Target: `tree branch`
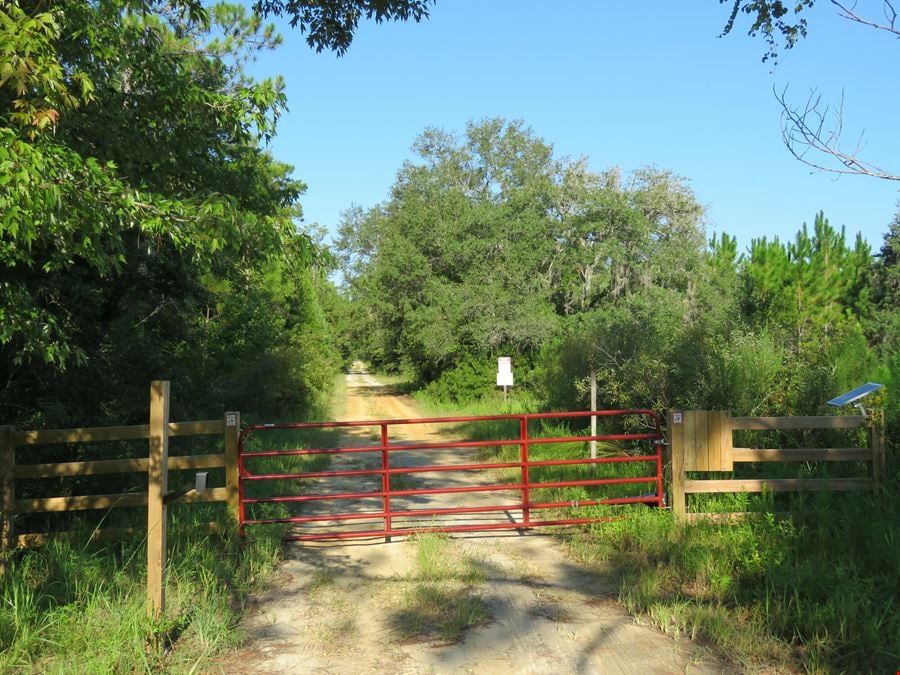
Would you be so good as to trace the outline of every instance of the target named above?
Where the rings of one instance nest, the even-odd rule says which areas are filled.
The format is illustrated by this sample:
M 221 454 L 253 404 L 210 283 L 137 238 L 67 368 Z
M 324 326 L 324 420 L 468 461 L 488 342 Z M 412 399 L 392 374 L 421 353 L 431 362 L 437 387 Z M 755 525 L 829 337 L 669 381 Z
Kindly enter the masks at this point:
M 839 16 L 848 20 L 870 27 L 888 32 L 900 38 L 900 29 L 897 25 L 898 16 L 892 0 L 884 0 L 883 3 L 885 19 L 885 23 L 880 23 L 858 15 L 855 10 L 856 6 L 856 2 L 850 7 L 837 0 L 830 0 L 833 5 L 837 7 Z
M 813 89 L 803 107 L 794 107 L 786 100 L 787 86 L 780 92 L 774 90 L 775 97 L 782 108 L 782 136 L 785 146 L 796 159 L 818 171 L 839 174 L 869 176 L 885 180 L 900 181 L 899 175 L 859 158 L 864 146 L 862 133 L 852 151 L 841 150 L 840 144 L 843 127 L 843 93 L 839 106 L 833 112 L 834 122 L 828 123 L 830 108 L 822 105 L 821 96 Z
M 169 300 L 164 300 L 153 310 L 146 316 L 135 324 L 135 327 L 142 325 L 154 316 L 159 312 L 166 307 L 174 304 L 175 303 L 174 299 L 167 299 Z

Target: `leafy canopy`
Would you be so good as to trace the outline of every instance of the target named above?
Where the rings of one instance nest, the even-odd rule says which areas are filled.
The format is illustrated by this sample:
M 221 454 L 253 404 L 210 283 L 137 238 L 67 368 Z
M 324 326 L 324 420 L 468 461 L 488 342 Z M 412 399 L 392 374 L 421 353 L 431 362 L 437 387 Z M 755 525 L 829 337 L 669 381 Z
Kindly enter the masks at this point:
M 340 55 L 345 54 L 352 41 L 361 18 L 374 19 L 378 24 L 387 21 L 405 21 L 410 19 L 419 22 L 429 16 L 429 7 L 435 0 L 256 0 L 255 9 L 263 15 L 289 15 L 291 25 L 307 34 L 306 43 L 318 52 L 329 49 Z

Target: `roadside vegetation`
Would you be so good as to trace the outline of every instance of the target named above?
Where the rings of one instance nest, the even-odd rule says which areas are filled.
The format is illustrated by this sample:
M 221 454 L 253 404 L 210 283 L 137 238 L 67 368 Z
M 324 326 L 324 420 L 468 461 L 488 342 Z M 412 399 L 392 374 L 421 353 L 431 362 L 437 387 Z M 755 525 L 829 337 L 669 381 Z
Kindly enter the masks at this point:
M 587 563 L 610 562 L 621 574 L 619 597 L 629 610 L 671 634 L 696 638 L 751 669 L 767 664 L 779 668 L 801 667 L 811 672 L 882 672 L 896 669 L 900 644 L 900 621 L 897 610 L 898 584 L 896 572 L 900 559 L 897 532 L 900 512 L 888 495 L 839 496 L 818 497 L 815 511 L 802 521 L 780 520 L 763 510 L 746 522 L 721 525 L 706 523 L 675 525 L 669 513 L 648 510 L 571 535 L 569 546 L 573 553 Z
M 24 1 L 0 6 L 0 421 L 24 429 L 147 424 L 147 390 L 153 378 L 172 381 L 172 421 L 217 418 L 226 410 L 241 410 L 243 423 L 324 415 L 340 358 L 327 311 L 338 295 L 327 277 L 335 262 L 313 232 L 296 228 L 304 185 L 265 149 L 286 103 L 280 78 L 253 80 L 244 68 L 258 54 L 277 46 L 282 38 L 243 5 L 175 0 L 171 2 Z M 146 619 L 146 518 L 133 509 L 18 517 L 17 532 L 65 530 L 76 534 L 38 549 L 5 552 L 6 573 L 0 579 L 0 670 L 7 672 L 195 672 L 240 639 L 234 628 L 246 594 L 264 579 L 280 556 L 279 527 L 255 531 L 242 546 L 223 507 L 192 505 L 169 508 L 168 614 L 159 625 Z M 16 498 L 145 491 L 146 477 L 131 475 L 18 481 Z M 146 445 L 127 442 L 18 450 L 19 463 L 146 457 Z M 97 528 L 130 527 L 137 533 L 125 541 L 86 543 Z M 174 439 L 174 455 L 217 451 L 196 442 L 179 446 Z M 212 471 L 210 486 L 223 485 L 222 471 Z
M 747 510 L 749 519 L 732 523 L 676 523 L 670 511 L 647 506 L 595 506 L 531 512 L 533 518 L 598 516 L 615 519 L 584 528 L 558 530 L 569 553 L 590 569 L 616 577 L 619 599 L 631 613 L 674 636 L 698 640 L 728 660 L 748 668 L 802 669 L 812 672 L 878 672 L 893 669 L 900 652 L 900 614 L 895 610 L 900 591 L 896 571 L 900 566 L 900 511 L 893 496 L 900 486 L 896 469 L 879 493 L 772 495 L 696 495 L 695 510 L 724 513 Z M 549 481 L 651 474 L 653 470 L 629 464 L 591 467 L 544 467 L 532 480 Z M 610 486 L 532 490 L 532 500 L 563 501 L 641 494 L 641 488 Z M 773 476 L 828 476 L 825 466 L 768 464 L 743 466 L 737 476 Z M 500 421 L 453 426 L 454 433 L 474 441 L 517 437 L 517 428 Z M 496 396 L 462 405 L 429 401 L 431 414 L 496 414 L 503 400 Z M 531 446 L 537 459 L 586 457 L 587 443 Z M 533 426 L 531 437 L 556 437 L 588 430 L 551 422 Z M 484 459 L 505 461 L 518 459 L 518 446 L 484 449 Z M 599 456 L 641 452 L 621 443 L 599 447 Z M 498 478 L 518 482 L 518 469 L 505 469 Z M 513 401 L 510 410 L 525 412 L 528 407 Z M 780 516 L 786 510 L 798 514 L 796 520 Z M 853 466 L 842 465 L 845 476 Z
M 0 671 L 53 673 L 80 672 L 196 672 L 222 652 L 237 645 L 240 637 L 233 627 L 248 593 L 265 579 L 281 556 L 280 532 L 271 530 L 242 546 L 235 529 L 222 514 L 207 508 L 173 517 L 169 525 L 169 558 L 167 570 L 167 620 L 153 623 L 146 614 L 146 547 L 140 537 L 112 544 L 86 544 L 90 530 L 85 526 L 84 537 L 69 541 L 56 541 L 42 548 L 23 552 L 12 560 L 0 585 Z M 210 518 L 217 518 L 218 532 L 211 535 L 203 525 Z

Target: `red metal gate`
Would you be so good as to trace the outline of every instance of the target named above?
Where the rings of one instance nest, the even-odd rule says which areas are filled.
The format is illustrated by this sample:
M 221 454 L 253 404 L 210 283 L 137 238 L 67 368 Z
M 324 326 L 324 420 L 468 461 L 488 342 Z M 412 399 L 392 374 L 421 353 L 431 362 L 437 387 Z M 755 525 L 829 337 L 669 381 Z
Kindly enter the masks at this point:
M 443 418 L 251 425 L 241 431 L 239 447 L 240 493 L 240 519 L 242 535 L 246 526 L 285 523 L 296 526 L 284 539 L 304 541 L 409 535 L 420 531 L 465 532 L 580 524 L 609 520 L 611 516 L 595 513 L 573 518 L 573 510 L 586 507 L 638 504 L 663 506 L 662 471 L 662 438 L 659 415 L 649 410 L 639 409 Z M 342 429 L 352 433 L 366 427 L 378 430 L 378 443 L 357 445 L 340 443 L 344 447 L 269 449 L 250 449 L 248 437 L 280 430 Z M 518 425 L 518 434 L 498 440 L 402 441 L 391 437 L 422 425 L 487 424 Z M 531 437 L 529 423 L 593 417 L 620 424 L 619 433 Z M 419 487 L 404 484 L 414 475 L 421 478 L 439 476 L 448 472 L 479 472 L 480 482 Z M 267 462 L 308 461 L 323 454 L 333 457 L 328 470 L 272 470 L 262 466 Z M 435 498 L 455 499 L 468 493 L 506 494 L 513 502 L 442 506 Z M 500 452 L 507 446 L 519 447 L 514 460 L 465 462 L 478 449 L 493 448 Z M 563 454 L 584 454 L 589 441 L 604 443 L 605 457 L 554 456 L 550 459 L 535 458 L 544 447 Z M 442 522 L 437 519 L 467 515 L 485 517 L 489 514 L 507 517 L 502 522 Z M 288 515 L 260 513 L 266 504 L 303 505 L 301 512 Z M 440 450 L 454 450 L 449 459 L 461 457 L 465 463 L 448 462 L 415 464 Z M 335 466 L 339 461 L 360 463 L 362 457 L 375 459 L 373 465 L 360 468 Z M 311 487 L 323 487 L 337 478 L 338 491 L 304 492 Z M 269 494 L 248 495 L 248 486 L 267 484 Z M 648 468 L 642 475 L 610 475 L 614 466 L 632 474 L 643 466 Z M 557 516 L 546 520 L 534 519 L 533 511 L 549 510 Z M 344 503 L 354 506 L 321 513 L 322 506 Z M 549 471 L 565 474 L 543 482 L 538 474 Z M 359 481 L 373 480 L 375 489 L 359 490 Z M 496 472 L 515 470 L 515 478 L 503 480 Z M 605 496 L 597 491 L 614 487 L 622 494 Z M 300 526 L 322 528 L 326 531 L 296 532 Z M 534 498 L 547 490 L 553 491 L 555 499 Z M 302 483 L 303 494 L 284 488 Z M 415 504 L 404 506 L 405 501 L 426 502 L 425 507 Z M 408 461 L 406 466 L 395 458 L 401 455 Z M 642 494 L 628 494 L 644 485 Z M 348 490 L 340 481 L 353 483 Z M 350 523 L 363 529 L 347 529 Z M 640 448 L 646 442 L 653 450 Z

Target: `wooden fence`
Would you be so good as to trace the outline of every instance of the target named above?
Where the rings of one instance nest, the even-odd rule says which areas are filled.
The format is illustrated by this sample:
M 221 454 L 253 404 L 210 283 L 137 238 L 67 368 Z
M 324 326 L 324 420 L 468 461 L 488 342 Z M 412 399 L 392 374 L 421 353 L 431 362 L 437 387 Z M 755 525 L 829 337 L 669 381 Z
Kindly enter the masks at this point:
M 844 416 L 782 417 L 733 417 L 726 411 L 686 411 L 670 411 L 668 423 L 672 474 L 671 486 L 672 508 L 676 517 L 685 520 L 711 519 L 728 521 L 744 517 L 743 513 L 706 513 L 688 512 L 686 495 L 709 493 L 821 491 L 871 490 L 880 485 L 884 472 L 883 414 Z M 812 462 L 862 461 L 872 464 L 869 477 L 827 478 L 687 479 L 686 472 L 732 472 L 736 462 L 792 462 Z M 733 432 L 739 430 L 854 429 L 864 427 L 868 430 L 867 447 L 836 448 L 751 448 L 733 447 Z
M 0 425 L 0 573 L 6 558 L 1 554 L 18 547 L 41 545 L 51 536 L 71 536 L 71 532 L 15 534 L 15 517 L 21 514 L 147 506 L 148 611 L 158 619 L 165 607 L 166 507 L 173 502 L 227 502 L 232 517 L 237 519 L 239 494 L 237 454 L 241 415 L 228 411 L 221 420 L 169 422 L 170 385 L 168 381 L 153 381 L 150 388 L 149 424 L 143 425 L 32 431 L 22 431 Z M 672 472 L 671 488 L 672 506 L 677 518 L 690 520 L 702 518 L 731 519 L 745 514 L 690 513 L 687 509 L 687 494 L 816 490 L 838 491 L 875 489 L 884 474 L 883 416 L 761 417 L 733 417 L 725 411 L 671 411 L 668 422 Z M 686 479 L 686 472 L 731 472 L 736 462 L 790 462 L 795 461 L 860 461 L 872 464 L 869 478 Z M 16 499 L 16 480 L 133 473 L 147 473 L 147 492 L 132 493 L 54 496 L 26 499 Z M 853 429 L 868 428 L 868 447 L 763 449 L 733 447 L 733 431 L 742 430 Z M 130 440 L 148 439 L 148 456 L 138 458 L 45 463 L 20 463 L 15 450 L 31 446 Z M 168 470 L 225 469 L 225 486 L 195 492 L 187 486 L 173 492 L 168 489 Z M 215 454 L 169 456 L 169 438 L 221 434 L 223 451 Z M 130 534 L 131 530 L 96 530 L 92 537 L 104 539 Z
M 149 424 L 144 425 L 29 431 L 15 430 L 8 426 L 0 427 L 0 551 L 5 552 L 13 548 L 43 545 L 50 537 L 72 537 L 68 532 L 15 534 L 15 517 L 25 514 L 147 506 L 148 578 L 148 597 L 151 614 L 159 616 L 164 609 L 165 524 L 168 503 L 227 502 L 230 514 L 236 519 L 238 512 L 238 482 L 237 447 L 240 424 L 239 412 L 227 412 L 221 420 L 169 422 L 170 387 L 168 381 L 151 382 Z M 16 499 L 15 484 L 18 479 L 45 479 L 63 477 L 106 475 L 125 473 L 147 473 L 147 492 L 134 493 L 52 496 L 29 499 Z M 29 446 L 135 440 L 148 438 L 149 444 L 147 457 L 53 463 L 20 463 L 16 450 Z M 185 486 L 173 492 L 168 490 L 168 470 L 225 469 L 225 485 L 198 492 Z M 223 451 L 215 454 L 168 456 L 170 437 L 221 435 Z M 134 533 L 129 529 L 94 530 L 93 538 L 108 539 Z

